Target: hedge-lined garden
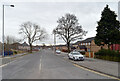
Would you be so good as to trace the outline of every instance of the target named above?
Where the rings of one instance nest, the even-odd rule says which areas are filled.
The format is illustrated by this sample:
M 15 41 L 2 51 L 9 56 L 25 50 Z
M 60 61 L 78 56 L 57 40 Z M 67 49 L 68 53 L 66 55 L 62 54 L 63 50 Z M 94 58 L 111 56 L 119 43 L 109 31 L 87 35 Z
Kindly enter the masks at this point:
M 108 49 L 109 50 L 105 49 L 103 49 L 99 50 L 99 51 L 95 53 L 95 57 L 100 59 L 112 61 L 120 62 L 120 52 L 119 51 L 115 51 Z

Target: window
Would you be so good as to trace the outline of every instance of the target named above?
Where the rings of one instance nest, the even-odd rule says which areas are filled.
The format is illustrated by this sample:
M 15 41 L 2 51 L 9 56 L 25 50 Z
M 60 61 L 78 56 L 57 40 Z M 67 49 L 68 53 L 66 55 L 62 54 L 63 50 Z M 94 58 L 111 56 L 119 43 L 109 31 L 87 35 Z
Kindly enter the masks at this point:
M 89 45 L 91 44 L 90 42 Z

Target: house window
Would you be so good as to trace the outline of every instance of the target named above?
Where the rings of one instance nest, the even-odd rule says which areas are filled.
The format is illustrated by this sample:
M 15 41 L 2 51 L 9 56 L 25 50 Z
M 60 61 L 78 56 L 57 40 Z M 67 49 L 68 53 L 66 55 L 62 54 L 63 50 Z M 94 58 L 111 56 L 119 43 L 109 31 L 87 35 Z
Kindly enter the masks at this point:
M 82 44 L 85 45 L 85 43 Z
M 90 42 L 89 45 L 91 44 Z

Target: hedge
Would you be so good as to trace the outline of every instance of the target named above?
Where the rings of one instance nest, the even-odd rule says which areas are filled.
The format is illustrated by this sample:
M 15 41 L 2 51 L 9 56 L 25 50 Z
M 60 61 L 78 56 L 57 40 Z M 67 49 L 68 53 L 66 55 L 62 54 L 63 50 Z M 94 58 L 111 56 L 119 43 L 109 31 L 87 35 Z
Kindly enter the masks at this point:
M 120 62 L 120 52 L 119 51 L 115 51 L 108 49 L 109 50 L 105 49 L 103 49 L 99 50 L 99 51 L 95 53 L 95 57 L 101 59 L 112 61 Z

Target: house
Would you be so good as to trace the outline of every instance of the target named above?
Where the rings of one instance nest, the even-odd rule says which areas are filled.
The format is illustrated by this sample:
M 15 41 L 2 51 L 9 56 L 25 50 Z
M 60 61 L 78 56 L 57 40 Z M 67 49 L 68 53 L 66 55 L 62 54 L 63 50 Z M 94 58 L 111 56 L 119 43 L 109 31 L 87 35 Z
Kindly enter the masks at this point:
M 39 51 L 41 48 L 42 47 L 37 45 L 32 47 L 32 51 Z
M 110 47 L 111 50 L 119 51 L 120 53 L 120 44 L 112 44 Z
M 30 50 L 30 46 L 25 42 L 23 43 L 19 46 L 18 47 L 19 50 L 26 51 Z
M 18 47 L 22 45 L 19 43 L 14 43 L 10 45 L 11 49 L 18 50 L 20 49 Z
M 87 47 L 84 45 L 78 45 L 78 49 L 79 49 L 83 51 L 87 51 Z
M 61 50 L 67 50 L 67 46 L 65 45 L 56 45 L 55 48 Z
M 65 52 L 69 51 L 68 50 L 68 48 L 66 44 L 64 45 L 57 45 L 55 46 L 57 50 L 58 49 L 62 51 Z M 71 44 L 70 45 L 70 50 L 72 51 L 76 49 L 76 47 Z
M 96 37 L 92 37 L 85 39 L 86 40 L 79 41 L 74 44 L 74 46 L 77 46 L 77 49 L 88 51 L 94 52 L 98 52 L 101 48 L 101 46 L 96 45 L 94 39 Z M 106 45 L 103 46 L 104 49 L 108 49 L 108 46 Z

